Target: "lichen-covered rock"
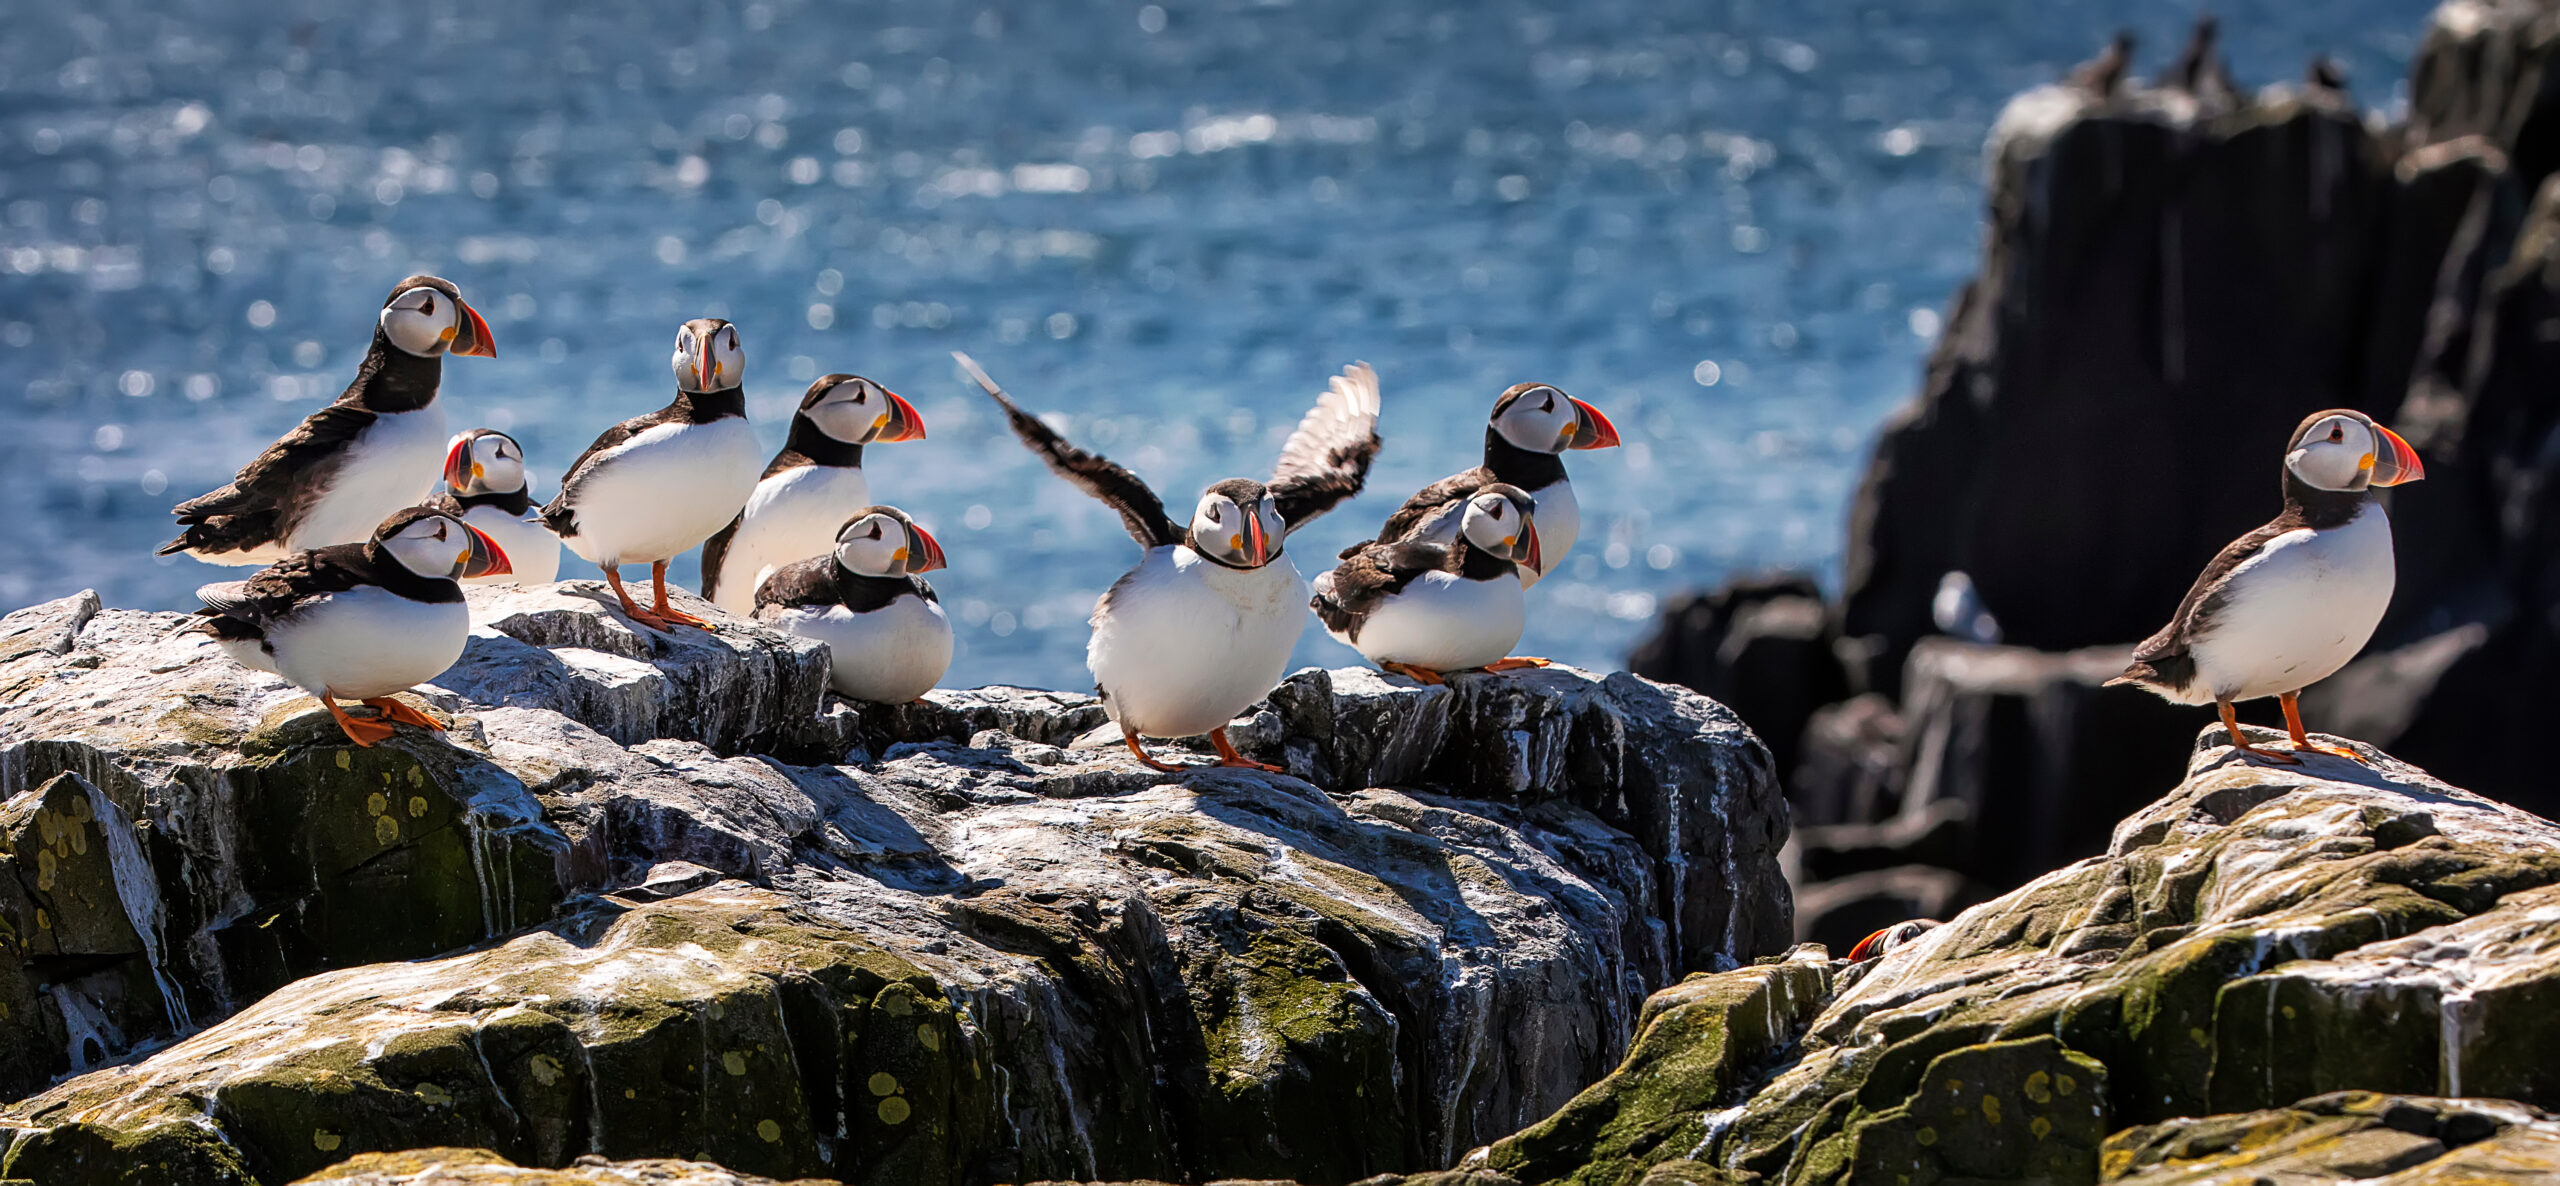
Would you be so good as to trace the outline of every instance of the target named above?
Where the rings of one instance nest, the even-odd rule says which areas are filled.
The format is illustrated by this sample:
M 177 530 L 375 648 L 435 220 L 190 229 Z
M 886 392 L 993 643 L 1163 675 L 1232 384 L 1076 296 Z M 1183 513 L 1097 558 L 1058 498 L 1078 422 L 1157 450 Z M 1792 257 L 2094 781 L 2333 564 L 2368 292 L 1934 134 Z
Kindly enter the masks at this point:
M 55 958 L 33 948 L 0 959 L 33 980 L 51 1004 L 15 1022 L 0 1017 L 0 1035 L 42 1053 L 22 1061 L 0 1058 L 0 1093 L 19 1095 L 53 1075 L 94 1066 L 136 1044 L 172 1036 L 309 971 L 445 951 L 544 918 L 563 893 L 565 842 L 521 782 L 466 745 L 409 730 L 369 750 L 353 747 L 315 702 L 274 677 L 236 667 L 199 635 L 172 635 L 177 616 L 102 609 L 86 594 L 10 614 L 0 635 L 44 641 L 1 658 L 0 798 L 18 807 L 30 793 L 60 805 L 35 812 L 34 845 L 13 839 L 14 861 L 42 879 L 45 853 L 113 935 L 95 931 L 77 940 L 103 949 Z
M 2201 735 L 2184 783 L 2118 825 L 2110 849 L 1967 911 L 1886 957 L 1839 972 L 1836 991 L 1743 1099 L 1705 1096 L 1670 1062 L 1635 1059 L 1546 1125 L 1484 1151 L 1488 1169 L 1515 1167 L 1524 1186 L 1675 1181 L 1762 1180 L 1800 1186 L 1899 1181 L 2097 1182 L 2107 1133 L 2181 1116 L 2276 1107 L 2319 1093 L 2350 1090 L 2503 1096 L 2541 1107 L 2560 1104 L 2552 1021 L 2560 968 L 2560 825 L 2457 790 L 2365 746 L 2363 764 L 2316 754 L 2294 768 L 2235 759 L 2217 726 Z M 1668 1118 L 1648 1143 L 1592 1141 L 1551 1161 L 1519 1158 L 1520 1149 L 1604 1097 L 1623 1112 Z M 1687 985 L 1656 995 L 1660 1009 Z
M 2547 1182 L 2560 1175 L 2560 1119 L 2539 1110 L 2500 1100 L 2427 1098 L 2367 1092 L 2342 1092 L 2307 1099 L 2290 1107 L 2200 1118 L 2181 1118 L 2119 1132 L 2105 1144 L 2103 1181 L 2129 1186 L 2221 1186 L 2225 1184 L 2369 1182 L 2390 1186 L 2478 1186 Z
M 1829 968 L 1820 948 L 1806 948 L 1783 960 L 1721 973 L 1698 973 L 1648 999 L 1631 1051 L 1617 1069 L 1546 1120 L 1498 1142 L 1468 1163 L 1518 1181 L 1631 1182 L 1648 1167 L 1696 1156 L 1734 1115 L 1741 1093 L 1771 1057 L 1792 1042 L 1828 996 Z
M 823 645 L 720 612 L 695 599 L 679 599 L 713 624 L 708 629 L 667 632 L 642 628 L 612 610 L 618 603 L 608 587 L 597 581 L 569 581 L 545 586 L 489 586 L 468 590 L 475 629 L 461 659 L 434 684 L 474 706 L 544 708 L 571 718 L 624 746 L 657 739 L 695 741 L 723 754 L 774 752 L 813 740 L 815 721 L 826 690 L 828 658 Z
M 1249 1175 L 1331 1182 L 1434 1167 L 1546 1115 L 1614 1064 L 1650 989 L 1782 949 L 1791 928 L 1777 857 L 1787 825 L 1762 746 L 1712 701 L 1633 678 L 1556 670 L 1416 689 L 1363 672 L 1304 672 L 1233 728 L 1240 745 L 1307 778 L 1235 770 L 1147 771 L 1114 747 L 1078 748 L 1105 720 L 1089 696 L 1002 689 L 934 693 L 918 705 L 805 704 L 810 734 L 738 714 L 712 736 L 619 739 L 606 729 L 663 719 L 605 714 L 548 683 L 523 703 L 452 676 L 424 693 L 452 725 L 356 750 L 307 697 L 169 631 L 175 617 L 106 611 L 76 600 L 15 614 L 0 629 L 0 682 L 17 696 L 0 727 L 0 789 L 121 810 L 162 898 L 166 974 L 193 1018 L 134 1028 L 107 1052 L 183 1037 L 138 1063 L 82 1076 L 0 1113 L 0 1174 L 85 1186 L 143 1164 L 169 1182 L 277 1183 L 354 1154 L 457 1144 L 553 1167 L 579 1155 L 712 1158 L 740 1170 L 879 1183 Z M 863 975 L 908 986 L 941 1047 L 891 1050 L 898 1031 L 846 1002 Z M 525 615 L 561 653 L 610 642 L 619 622 L 573 598 Z M 781 1020 L 686 1063 L 664 1043 L 761 1018 Z M 49 965 L 0 959 L 0 991 L 55 992 Z M 759 660 L 684 652 L 659 688 Z M 729 1074 L 728 1051 L 777 1063 Z M 908 1086 L 871 1097 L 874 1072 Z M 60 1056 L 22 1076 L 79 1069 Z
M 705 1161 L 658 1159 L 615 1161 L 589 1154 L 560 1169 L 528 1169 L 485 1149 L 428 1148 L 394 1153 L 363 1154 L 299 1180 L 292 1186 L 836 1186 L 828 1180 L 798 1179 L 786 1183 L 765 1177 L 739 1173 Z

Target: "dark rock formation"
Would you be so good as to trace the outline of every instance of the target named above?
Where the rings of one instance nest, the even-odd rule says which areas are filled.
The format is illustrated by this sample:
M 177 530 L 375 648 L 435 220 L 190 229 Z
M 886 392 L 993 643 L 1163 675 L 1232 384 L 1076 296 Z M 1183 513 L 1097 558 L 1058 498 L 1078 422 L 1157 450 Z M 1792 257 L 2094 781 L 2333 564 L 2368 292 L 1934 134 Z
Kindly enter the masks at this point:
M 1320 1183 L 1436 1167 L 1548 1114 L 1617 1062 L 1649 990 L 1785 948 L 1792 926 L 1777 857 L 1788 827 L 1765 749 L 1720 705 L 1637 678 L 1552 669 L 1423 688 L 1365 671 L 1300 672 L 1232 730 L 1242 745 L 1307 777 L 1206 770 L 1166 776 L 1127 761 L 1090 697 L 984 688 L 892 707 L 819 704 L 826 655 L 740 621 L 673 642 L 631 634 L 571 587 L 473 593 L 480 628 L 454 672 L 419 694 L 452 728 L 353 749 L 311 699 L 172 630 L 176 616 L 104 609 L 84 594 L 0 619 L 0 1091 L 12 1097 L 87 1070 L 0 1113 L 0 1178 L 88 1186 L 142 1164 L 170 1184 L 287 1182 L 358 1153 L 458 1145 L 545 1167 L 578 1158 L 704 1157 L 745 1173 L 881 1184 L 1284 1173 Z
M 2394 425 L 2427 460 L 2428 479 L 2389 494 L 2400 580 L 2368 655 L 2305 696 L 2312 725 L 2365 738 L 2465 785 L 2545 813 L 2560 813 L 2537 745 L 2560 666 L 2560 381 L 2560 7 L 2538 0 L 2441 5 L 2415 65 L 2407 124 L 2394 128 L 2356 109 L 2335 69 L 2314 61 L 2305 86 L 2248 95 L 2220 64 L 2209 20 L 2148 85 L 2128 81 L 2129 45 L 2121 39 L 2065 81 L 2015 97 L 1991 133 L 1988 226 L 1981 269 L 1957 296 L 1918 395 L 1885 425 L 1851 511 L 1842 600 L 1793 650 L 1772 650 L 1738 628 L 1744 607 L 1808 595 L 1749 577 L 1715 593 L 1677 601 L 1632 661 L 1698 689 L 1779 688 L 1766 699 L 1728 698 L 1779 747 L 1800 826 L 1801 937 L 1961 884 L 2003 887 L 2099 849 L 2106 825 L 2165 777 L 2208 712 L 2100 686 L 2124 648 L 2163 623 L 2211 554 L 2276 510 L 2276 447 L 2305 412 L 2324 406 L 2357 406 Z M 1992 632 L 1943 603 L 1942 587 L 1968 588 L 2011 651 L 1975 647 Z M 1843 662 L 1844 696 L 1808 704 L 1801 692 L 1825 682 L 1817 641 Z M 2257 704 L 2243 718 L 2272 723 L 2272 705 Z
M 1848 678 L 1836 653 L 1838 635 L 1818 584 L 1800 573 L 1733 581 L 1709 594 L 1676 597 L 1667 604 L 1655 629 L 1635 646 L 1628 659 L 1629 670 L 1651 679 L 1683 685 L 1724 703 L 1747 720 L 1768 745 L 1780 771 L 1792 771 L 1797 765 L 1804 728 L 1815 710 L 1850 694 Z

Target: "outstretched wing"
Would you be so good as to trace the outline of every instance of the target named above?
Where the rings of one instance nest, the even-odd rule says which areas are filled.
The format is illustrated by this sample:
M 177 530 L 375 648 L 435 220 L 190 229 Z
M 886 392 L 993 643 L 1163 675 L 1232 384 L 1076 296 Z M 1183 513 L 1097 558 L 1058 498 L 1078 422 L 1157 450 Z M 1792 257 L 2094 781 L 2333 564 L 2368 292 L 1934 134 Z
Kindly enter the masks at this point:
M 185 528 L 179 537 L 158 550 L 164 555 L 190 550 L 209 553 L 243 550 L 282 540 L 295 526 L 291 512 L 303 492 L 324 484 L 344 458 L 344 448 L 377 420 L 376 414 L 353 404 L 332 404 L 315 412 L 244 467 L 229 485 L 175 506 L 172 513 Z
M 1071 446 L 1051 428 L 1013 403 L 971 358 L 955 350 L 954 357 L 987 394 L 1002 407 L 1015 434 L 1056 473 L 1118 511 L 1130 535 L 1144 547 L 1151 548 L 1179 543 L 1186 537 L 1183 527 L 1169 519 L 1159 496 L 1131 471 L 1105 458 Z
M 1381 406 L 1378 382 L 1374 370 L 1364 363 L 1354 363 L 1332 379 L 1329 387 L 1284 444 L 1269 487 L 1291 531 L 1357 494 L 1382 443 L 1375 429 Z

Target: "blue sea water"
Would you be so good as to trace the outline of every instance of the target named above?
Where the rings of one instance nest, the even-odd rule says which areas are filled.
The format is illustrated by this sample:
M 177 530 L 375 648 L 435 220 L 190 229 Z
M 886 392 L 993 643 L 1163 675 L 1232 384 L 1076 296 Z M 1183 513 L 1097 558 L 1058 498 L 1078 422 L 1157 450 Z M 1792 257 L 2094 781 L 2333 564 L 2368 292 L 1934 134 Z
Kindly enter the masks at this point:
M 931 439 L 870 452 L 874 491 L 934 529 L 952 561 L 935 579 L 962 632 L 952 680 L 1078 687 L 1090 603 L 1138 554 L 1111 513 L 1040 470 L 948 361 L 961 348 L 1079 441 L 1134 466 L 1181 512 L 1211 480 L 1267 473 L 1280 439 L 1339 365 L 1366 358 L 1382 372 L 1387 446 L 1365 496 L 1301 533 L 1289 550 L 1309 575 L 1421 484 L 1474 463 L 1493 396 L 1526 378 L 1554 382 L 1614 417 L 1627 446 L 1569 457 L 1584 510 L 1583 544 L 1532 596 L 1527 652 L 1611 668 L 1664 595 L 1763 566 L 1836 571 L 1845 505 L 1879 420 L 1912 391 L 1947 298 L 1974 266 L 1981 235 L 1981 140 L 2005 98 L 2090 56 L 2119 25 L 2142 34 L 2141 72 L 2168 61 L 2198 6 L 2041 0 L 1432 6 L 1347 0 L 1108 3 L 171 3 L 11 4 L 0 48 L 0 607 L 97 587 L 112 604 L 170 609 L 232 570 L 152 557 L 173 502 L 205 491 L 348 382 L 388 287 L 418 270 L 454 278 L 493 325 L 501 357 L 447 365 L 452 420 L 512 431 L 549 481 L 606 424 L 665 403 L 674 327 L 709 313 L 741 325 L 753 416 L 770 443 L 815 373 L 858 371 L 911 398 Z M 2315 51 L 2344 61 L 2365 104 L 2390 109 L 2427 10 L 2417 2 L 2223 3 L 2226 51 L 2245 86 L 2295 78 Z M 1357 658 L 1310 628 L 1300 662 Z

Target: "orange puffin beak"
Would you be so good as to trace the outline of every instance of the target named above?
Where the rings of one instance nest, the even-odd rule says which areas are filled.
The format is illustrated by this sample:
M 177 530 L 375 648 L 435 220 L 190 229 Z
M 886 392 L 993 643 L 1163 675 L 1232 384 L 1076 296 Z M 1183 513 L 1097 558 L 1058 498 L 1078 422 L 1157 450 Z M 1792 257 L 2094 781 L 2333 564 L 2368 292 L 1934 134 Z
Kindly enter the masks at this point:
M 1526 535 L 1524 564 L 1532 571 L 1543 575 L 1544 570 L 1541 545 L 1539 535 L 1534 523 L 1526 523 L 1523 528 Z
M 456 437 L 449 450 L 443 468 L 443 479 L 448 489 L 458 494 L 468 492 L 470 480 L 479 476 L 473 472 L 479 467 L 470 460 L 470 436 Z
M 484 357 L 496 357 L 494 339 L 485 320 L 471 306 L 457 298 L 455 303 L 460 313 L 458 324 L 459 331 L 448 352 L 454 355 Z
M 1882 953 L 1876 949 L 1881 947 L 1882 943 L 1900 924 L 1875 931 L 1859 941 L 1848 953 L 1847 960 L 1852 963 L 1861 962 Z
M 1246 517 L 1246 526 L 1247 540 L 1253 565 L 1259 567 L 1267 564 L 1269 557 L 1269 542 L 1265 531 L 1258 517 L 1248 513 Z
M 882 392 L 890 402 L 891 410 L 887 416 L 888 423 L 874 439 L 880 442 L 901 442 L 927 439 L 924 423 L 918 411 L 900 396 L 883 388 Z
M 697 390 L 708 392 L 714 390 L 712 385 L 715 363 L 713 357 L 713 339 L 716 335 L 707 334 L 702 336 L 697 347 Z
M 2386 487 L 2421 480 L 2424 476 L 2423 464 L 2413 447 L 2400 435 L 2386 427 L 2375 423 L 2374 428 L 2388 447 L 2389 453 L 2386 457 L 2379 451 L 2369 459 L 2371 470 L 2369 486 Z
M 1571 449 L 1594 449 L 1616 447 L 1621 443 L 1618 432 L 1608 418 L 1591 405 L 1581 400 L 1567 397 L 1576 410 L 1576 423 L 1567 447 Z
M 466 579 L 492 575 L 508 575 L 512 573 L 511 562 L 499 545 L 485 533 L 464 523 L 471 545 L 462 574 Z
M 918 574 L 941 569 L 947 566 L 944 551 L 936 540 L 921 527 L 910 525 L 909 561 L 907 567 L 908 574 Z

